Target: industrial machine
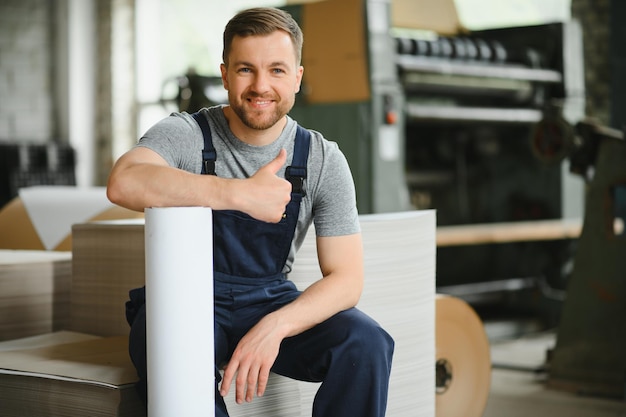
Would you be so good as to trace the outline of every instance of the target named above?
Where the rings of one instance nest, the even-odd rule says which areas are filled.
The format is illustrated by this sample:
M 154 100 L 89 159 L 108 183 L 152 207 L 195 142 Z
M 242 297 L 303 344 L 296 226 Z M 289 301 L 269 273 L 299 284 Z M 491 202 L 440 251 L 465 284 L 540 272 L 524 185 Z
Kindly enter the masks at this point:
M 446 33 L 426 32 L 410 25 L 411 17 L 422 18 L 429 8 L 416 9 L 415 2 L 380 0 L 327 0 L 286 7 L 300 22 L 305 35 L 303 88 L 291 113 L 302 125 L 322 131 L 330 140 L 336 140 L 348 158 L 355 180 L 360 212 L 384 212 L 411 209 L 437 209 L 437 226 L 446 226 L 555 219 L 582 218 L 584 203 L 584 181 L 570 172 L 566 157 L 573 140 L 570 127 L 584 116 L 584 88 L 581 31 L 576 21 L 470 32 L 460 27 Z M 470 284 L 502 282 L 500 289 L 510 288 L 511 278 L 523 287 L 564 289 L 575 244 L 570 240 L 542 241 L 448 246 L 437 248 L 437 285 L 440 290 Z M 494 293 L 493 286 L 474 285 L 470 291 Z M 430 2 L 431 8 L 444 3 Z
M 568 287 L 558 331 L 556 345 L 549 356 L 549 386 L 574 392 L 584 395 L 605 397 L 626 400 L 626 325 L 623 319 L 626 315 L 626 281 L 624 273 L 626 269 L 626 166 L 626 143 L 624 133 L 585 120 L 576 124 L 576 134 L 580 140 L 570 156 L 574 170 L 586 179 L 589 185 L 587 193 L 584 225 L 575 256 L 574 269 Z

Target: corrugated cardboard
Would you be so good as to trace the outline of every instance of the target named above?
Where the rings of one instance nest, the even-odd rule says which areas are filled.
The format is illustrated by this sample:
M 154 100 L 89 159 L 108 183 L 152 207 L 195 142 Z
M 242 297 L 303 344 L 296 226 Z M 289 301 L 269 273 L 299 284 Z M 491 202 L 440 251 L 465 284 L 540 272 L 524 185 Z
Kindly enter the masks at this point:
M 0 356 L 0 369 L 17 371 L 22 375 L 47 375 L 51 378 L 57 377 L 92 383 L 115 388 L 119 386 L 136 382 L 137 375 L 128 355 L 128 336 L 119 336 L 118 337 L 100 338 L 90 340 L 57 344 L 37 348 L 12 350 L 3 352 Z
M 32 224 L 22 201 L 19 197 L 15 197 L 0 210 L 0 249 L 44 250 L 43 244 L 40 239 Z
M 449 36 L 458 34 L 466 31 L 460 22 L 454 0 L 392 0 L 392 25 L 395 27 L 434 31 L 439 34 Z
M 5 417 L 44 416 L 69 417 L 79 416 L 102 417 L 146 417 L 146 412 L 133 385 L 137 379 L 136 372 L 129 358 L 127 337 L 100 338 L 90 335 L 73 332 L 57 332 L 20 340 L 0 343 L 0 414 Z
M 5 340 L 30 336 L 62 329 L 69 323 L 70 294 L 72 269 L 70 252 L 39 251 L 29 250 L 18 251 L 14 250 L 0 250 L 0 340 Z
M 28 213 L 21 198 L 18 196 L 13 199 L 0 210 L 0 249 L 27 250 L 45 250 L 44 245 L 33 225 Z M 143 213 L 133 211 L 117 206 L 113 206 L 94 216 L 90 221 L 111 220 L 129 218 L 143 218 Z M 69 229 L 67 236 L 57 245 L 52 249 L 56 251 L 71 251 L 72 242 L 71 231 Z M 55 221 L 51 217 L 49 221 Z
M 144 228 L 143 219 L 129 220 L 94 222 L 74 225 L 72 229 L 73 237 L 72 266 L 73 270 L 70 324 L 70 330 L 104 336 L 113 336 L 129 334 L 129 326 L 126 321 L 124 304 L 128 299 L 128 293 L 131 289 L 145 285 L 145 259 Z
M 370 94 L 366 40 L 364 2 L 360 0 L 328 0 L 319 2 L 310 2 L 302 6 L 302 20 L 301 24 L 304 37 L 303 58 L 302 63 L 304 67 L 303 86 L 305 94 L 304 99 L 309 103 L 330 103 L 364 101 L 369 100 Z

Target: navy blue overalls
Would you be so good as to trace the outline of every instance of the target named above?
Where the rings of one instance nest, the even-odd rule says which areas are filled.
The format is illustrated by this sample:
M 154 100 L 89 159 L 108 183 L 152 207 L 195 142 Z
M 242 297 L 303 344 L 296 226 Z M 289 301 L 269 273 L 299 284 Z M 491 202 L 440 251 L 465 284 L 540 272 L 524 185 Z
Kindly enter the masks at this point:
M 293 301 L 300 293 L 283 272 L 295 231 L 302 198 L 311 133 L 298 125 L 292 164 L 286 170 L 286 177 L 292 184 L 292 195 L 281 221 L 275 224 L 259 221 L 242 212 L 227 210 L 213 212 L 214 230 L 214 265 L 215 337 L 216 417 L 228 417 L 226 406 L 218 391 L 218 384 L 221 380 L 219 369 L 227 362 L 240 339 L 264 316 Z M 381 417 L 385 414 L 388 384 L 393 350 L 393 340 L 377 323 L 355 308 L 337 314 L 317 326 L 299 335 L 284 340 L 272 371 L 295 379 L 314 382 L 324 381 L 315 398 L 312 415 L 316 417 Z M 142 381 L 138 386 L 145 393 L 145 309 L 141 308 L 131 328 L 130 353 Z M 213 175 L 216 157 L 207 120 L 201 113 L 194 113 L 194 117 L 202 129 L 205 142 L 202 173 Z

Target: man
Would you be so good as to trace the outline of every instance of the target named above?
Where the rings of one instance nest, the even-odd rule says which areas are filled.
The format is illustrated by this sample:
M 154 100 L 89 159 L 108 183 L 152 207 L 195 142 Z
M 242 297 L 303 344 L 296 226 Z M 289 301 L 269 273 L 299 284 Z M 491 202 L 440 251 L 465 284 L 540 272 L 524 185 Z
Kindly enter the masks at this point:
M 107 191 L 110 201 L 133 210 L 167 206 L 210 206 L 214 211 L 215 348 L 216 372 L 216 417 L 229 416 L 223 400 L 233 385 L 237 404 L 264 394 L 270 371 L 296 379 L 323 382 L 313 404 L 313 417 L 379 417 L 385 414 L 394 340 L 374 321 L 355 308 L 363 287 L 363 258 L 354 186 L 346 159 L 335 144 L 323 138 L 320 133 L 301 128 L 287 114 L 293 106 L 302 78 L 301 54 L 302 31 L 287 12 L 273 8 L 254 8 L 237 13 L 225 27 L 222 73 L 223 85 L 228 92 L 229 104 L 201 110 L 197 114 L 175 113 L 150 128 L 135 147 L 120 158 L 112 169 Z M 312 221 L 315 225 L 319 262 L 323 278 L 300 293 L 286 275 Z M 142 295 L 134 289 L 129 303 L 130 353 L 145 393 L 146 373 L 145 342 L 145 309 Z

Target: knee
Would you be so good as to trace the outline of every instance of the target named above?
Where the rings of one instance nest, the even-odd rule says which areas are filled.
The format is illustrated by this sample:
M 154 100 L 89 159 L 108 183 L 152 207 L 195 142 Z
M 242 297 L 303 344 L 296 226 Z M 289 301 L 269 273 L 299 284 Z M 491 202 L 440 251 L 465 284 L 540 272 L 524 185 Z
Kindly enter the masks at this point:
M 348 345 L 359 355 L 371 361 L 381 361 L 390 364 L 393 354 L 395 346 L 395 342 L 391 335 L 375 321 L 367 316 L 363 315 L 356 318 L 350 327 L 350 338 L 352 342 Z
M 394 352 L 395 342 L 391 335 L 376 323 L 362 332 L 361 337 L 361 346 L 366 347 L 367 354 L 374 357 L 379 357 L 390 362 Z

